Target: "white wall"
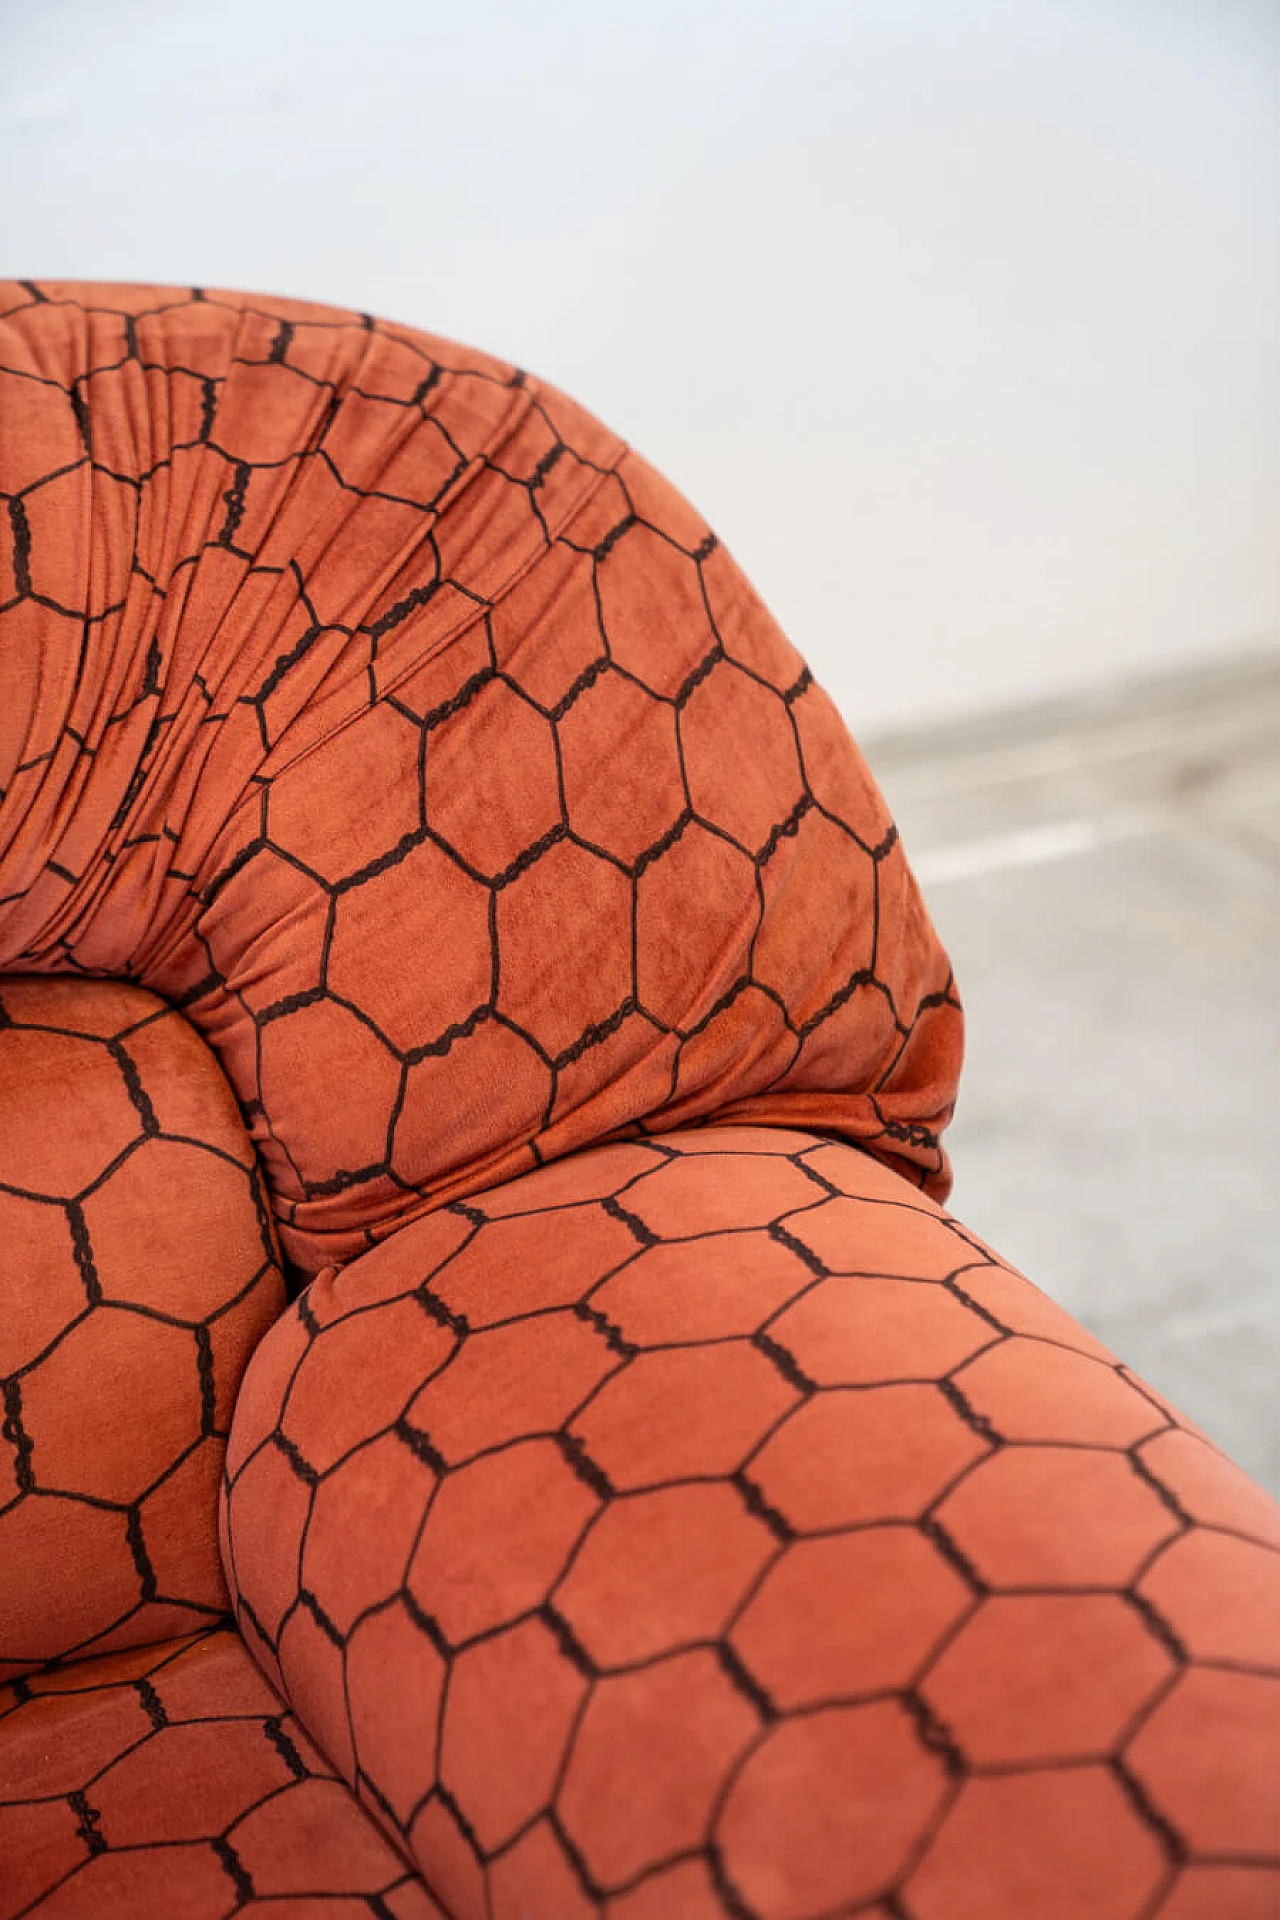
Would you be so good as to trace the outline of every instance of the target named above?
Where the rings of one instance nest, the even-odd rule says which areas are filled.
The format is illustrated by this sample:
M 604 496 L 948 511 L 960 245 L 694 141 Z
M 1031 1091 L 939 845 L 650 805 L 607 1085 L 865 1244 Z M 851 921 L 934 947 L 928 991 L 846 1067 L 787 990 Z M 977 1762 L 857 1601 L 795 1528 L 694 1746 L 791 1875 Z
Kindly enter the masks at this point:
M 504 352 L 577 393 L 673 475 L 733 547 L 857 728 L 987 707 L 1280 635 L 1280 13 L 1274 0 L 551 0 L 215 0 L 0 0 L 0 253 L 10 273 L 188 281 L 295 293 L 378 310 Z

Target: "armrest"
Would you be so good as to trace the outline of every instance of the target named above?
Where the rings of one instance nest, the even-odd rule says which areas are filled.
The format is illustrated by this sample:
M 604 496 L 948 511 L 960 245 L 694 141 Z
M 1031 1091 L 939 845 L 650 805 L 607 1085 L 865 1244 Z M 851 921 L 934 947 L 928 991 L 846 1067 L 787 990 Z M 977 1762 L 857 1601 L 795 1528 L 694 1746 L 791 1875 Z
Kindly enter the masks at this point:
M 237 1406 L 227 1465 L 223 1551 L 247 1642 L 330 1757 L 417 1860 L 433 1894 L 455 1915 L 817 1914 L 894 1894 L 919 1918 L 1092 1908 L 1129 1919 L 1174 1886 L 1243 1917 L 1274 1840 L 1280 1513 L 1267 1496 L 1080 1327 L 911 1185 L 852 1147 L 778 1129 L 721 1126 L 593 1149 L 420 1220 L 364 1256 L 320 1276 L 257 1349 Z

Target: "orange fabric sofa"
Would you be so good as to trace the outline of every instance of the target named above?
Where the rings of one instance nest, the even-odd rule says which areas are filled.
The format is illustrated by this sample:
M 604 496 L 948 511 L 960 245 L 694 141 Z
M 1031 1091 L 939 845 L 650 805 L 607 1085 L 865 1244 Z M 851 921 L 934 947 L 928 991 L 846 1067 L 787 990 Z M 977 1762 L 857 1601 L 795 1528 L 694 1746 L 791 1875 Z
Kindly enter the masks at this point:
M 426 334 L 319 306 L 196 290 L 25 283 L 1 290 L 0 365 L 0 1916 L 456 1916 L 458 1920 L 820 1920 L 1263 1920 L 1280 1912 L 1280 1509 L 1189 1422 L 949 1214 L 944 1149 L 962 1049 L 956 989 L 882 801 L 834 709 L 702 520 L 639 456 L 562 395 L 504 363 Z

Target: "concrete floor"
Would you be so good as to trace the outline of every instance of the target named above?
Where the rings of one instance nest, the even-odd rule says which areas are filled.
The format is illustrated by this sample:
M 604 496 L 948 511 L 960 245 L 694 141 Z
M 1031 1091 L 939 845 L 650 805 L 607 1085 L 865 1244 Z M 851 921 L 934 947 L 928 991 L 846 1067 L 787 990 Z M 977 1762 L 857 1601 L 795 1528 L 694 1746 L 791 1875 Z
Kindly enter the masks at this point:
M 1239 1463 L 1280 1495 L 1280 651 L 1078 702 L 865 744 L 956 969 L 968 1016 L 968 1058 L 951 1142 L 955 1212 L 1175 1402 Z

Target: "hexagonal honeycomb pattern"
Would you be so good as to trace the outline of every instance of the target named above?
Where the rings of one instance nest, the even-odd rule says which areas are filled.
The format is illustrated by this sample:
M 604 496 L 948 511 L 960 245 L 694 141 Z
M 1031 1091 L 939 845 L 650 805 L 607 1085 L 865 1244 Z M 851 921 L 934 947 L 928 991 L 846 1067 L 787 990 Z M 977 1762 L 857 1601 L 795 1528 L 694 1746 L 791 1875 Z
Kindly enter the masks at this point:
M 199 290 L 0 283 L 0 658 L 6 662 L 0 713 L 0 971 L 109 973 L 139 980 L 185 1011 L 222 1060 L 266 1168 L 285 1253 L 305 1273 L 364 1251 L 408 1220 L 599 1140 L 713 1118 L 822 1126 L 865 1145 L 941 1197 L 949 1177 L 938 1135 L 950 1113 L 961 1043 L 955 989 L 886 810 L 841 720 L 713 534 L 655 471 L 573 403 L 510 365 L 425 334 L 324 307 Z
M 759 1920 L 874 1914 L 885 1920 L 1258 1920 L 1280 1909 L 1280 1508 L 1090 1336 L 913 1187 L 857 1150 L 814 1134 L 736 1127 L 689 1130 L 595 1149 L 437 1211 L 348 1266 L 324 1271 L 260 1345 L 247 1373 L 228 1450 L 224 1545 L 242 1632 L 268 1674 L 454 1920 L 727 1915 Z
M 1278 1903 L 1277 1511 L 1170 1408 L 938 1209 L 961 1038 L 955 987 L 881 800 L 837 715 L 706 525 L 648 466 L 568 399 L 509 365 L 428 335 L 325 307 L 194 290 L 19 282 L 0 289 L 0 973 L 42 976 L 38 1016 L 0 1027 L 0 1069 L 46 1102 L 0 1143 L 0 1227 L 19 1250 L 0 1458 L 10 1662 L 12 1707 L 0 1745 L 0 1844 L 11 1912 L 244 1911 L 574 1920 L 575 1915 L 914 1920 L 1257 1920 Z M 224 1635 L 143 1655 L 105 1651 L 217 1610 L 206 1501 L 224 1433 L 217 1341 L 233 1375 L 277 1279 L 266 1215 L 253 1213 L 253 1283 L 236 1266 L 256 1174 L 242 1135 L 212 1133 L 140 1053 L 149 1023 L 82 1024 L 86 977 L 138 982 L 184 1013 L 216 1052 L 256 1148 L 294 1279 L 319 1276 L 257 1348 L 228 1441 L 223 1546 L 248 1647 L 427 1889 L 382 1852 Z M 154 1673 L 215 1643 L 234 1654 L 176 1709 Z M 200 1575 L 170 1546 L 195 1514 Z M 33 1576 L 51 1612 L 12 1604 Z
M 272 1694 L 235 1632 L 224 1626 L 154 1647 L 79 1662 L 0 1690 L 0 1920 L 99 1920 L 107 1914 L 217 1920 L 246 1913 L 262 1920 L 445 1920 L 418 1877 L 363 1813 L 291 1713 Z
M 189 1023 L 150 994 L 123 983 L 0 979 L 0 1573 L 0 1680 L 46 1663 L 151 1641 L 223 1616 L 229 1601 L 216 1549 L 216 1509 L 232 1407 L 248 1356 L 284 1305 L 284 1288 L 262 1176 L 226 1079 Z

